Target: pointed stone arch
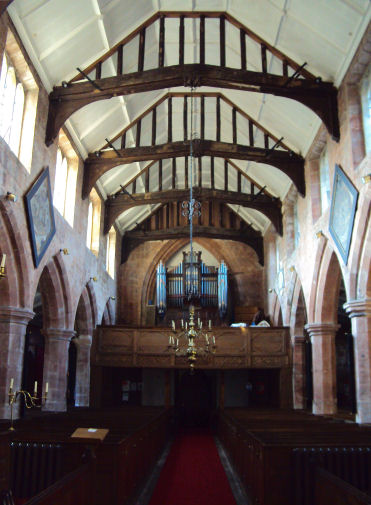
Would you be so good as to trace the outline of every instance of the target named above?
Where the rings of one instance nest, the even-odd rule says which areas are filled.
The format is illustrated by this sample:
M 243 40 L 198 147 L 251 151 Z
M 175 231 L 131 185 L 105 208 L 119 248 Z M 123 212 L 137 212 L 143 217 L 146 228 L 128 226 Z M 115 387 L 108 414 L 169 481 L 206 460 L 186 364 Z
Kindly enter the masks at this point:
M 77 305 L 75 320 L 75 329 L 77 326 L 79 334 L 85 334 L 92 335 L 94 327 L 93 320 L 93 309 L 91 303 L 91 299 L 88 292 L 87 286 L 84 286 Z
M 329 323 L 337 324 L 337 312 L 338 296 L 341 276 L 342 276 L 341 268 L 337 257 L 332 247 L 328 244 L 324 252 L 321 263 L 319 273 L 316 294 L 316 299 L 314 317 L 316 322 Z
M 0 301 L 0 306 L 25 307 L 32 307 L 32 295 L 31 291 L 32 283 L 30 277 L 30 273 L 33 269 L 31 255 L 27 253 L 26 243 L 13 208 L 14 203 L 4 200 L 0 200 L 0 254 L 7 254 L 6 261 L 6 277 L 1 280 Z
M 283 325 L 283 321 L 281 303 L 279 298 L 276 292 L 274 292 L 272 304 L 273 309 L 272 314 L 272 320 L 273 326 L 281 326 Z

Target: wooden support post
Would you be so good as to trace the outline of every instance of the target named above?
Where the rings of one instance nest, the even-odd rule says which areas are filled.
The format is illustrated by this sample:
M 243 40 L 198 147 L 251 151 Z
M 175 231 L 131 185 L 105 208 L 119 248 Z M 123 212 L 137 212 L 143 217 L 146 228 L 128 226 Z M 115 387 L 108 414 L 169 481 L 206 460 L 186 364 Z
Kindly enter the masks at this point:
M 102 62 L 98 62 L 97 66 L 96 67 L 96 73 L 95 78 L 96 80 L 101 79 Z
M 159 162 L 159 191 L 162 191 L 162 167 L 163 169 L 162 164 L 162 159 L 160 159 Z
M 253 125 L 252 121 L 249 121 L 249 143 L 251 147 L 254 147 L 254 133 L 253 129 L 254 125 Z
M 160 18 L 160 23 L 159 44 L 159 54 L 158 56 L 159 68 L 163 67 L 164 65 L 165 43 L 164 45 L 165 39 L 165 16 L 162 15 Z
M 132 193 L 135 194 L 136 192 L 136 183 L 137 179 L 134 179 L 133 184 Z
M 180 17 L 179 36 L 179 65 L 183 65 L 184 63 L 184 15 L 183 15 L 181 16 Z
M 187 96 L 184 96 L 183 109 L 183 133 L 184 141 L 186 141 L 188 136 L 188 111 Z
M 265 74 L 267 73 L 267 47 L 264 45 L 266 44 L 261 44 L 261 50 L 262 68 L 262 73 Z
M 283 65 L 283 76 L 288 77 L 288 63 L 286 59 L 285 60 L 284 59 L 282 63 Z
M 240 194 L 241 190 L 241 177 L 242 179 L 241 172 L 239 171 L 237 171 L 237 190 Z
M 201 96 L 201 115 L 200 119 L 201 123 L 201 139 L 204 139 L 205 137 L 205 97 L 203 96 Z
M 224 15 L 221 15 L 220 18 L 220 66 L 224 68 L 226 64 L 226 60 L 225 55 L 226 55 L 225 48 L 225 19 Z
M 149 191 L 149 168 L 147 168 L 145 172 L 145 192 L 148 193 Z
M 205 16 L 203 15 L 201 16 L 200 17 L 200 64 L 205 64 Z
M 242 70 L 246 70 L 246 37 L 245 32 L 241 27 L 240 32 L 240 43 L 241 63 L 241 68 Z
M 155 107 L 152 111 L 152 145 L 153 147 L 156 143 L 156 128 L 157 124 L 156 119 L 156 109 Z
M 117 76 L 122 75 L 123 71 L 123 45 L 121 44 L 118 49 L 117 52 Z
M 121 149 L 125 149 L 126 147 L 126 132 L 124 132 L 121 138 Z
M 144 65 L 145 45 L 145 28 L 144 28 L 140 31 L 139 38 L 139 43 L 138 62 L 138 71 L 141 72 L 143 71 Z
M 214 157 L 211 157 L 210 171 L 211 183 L 211 188 L 214 189 L 215 187 L 215 178 L 214 161 Z
M 269 149 L 269 136 L 266 134 L 264 134 L 264 147 L 265 149 Z
M 140 119 L 137 123 L 136 128 L 136 147 L 138 147 L 140 146 L 141 130 L 141 121 Z
M 233 107 L 232 112 L 232 120 L 233 138 L 233 143 L 236 144 L 237 144 L 237 112 L 235 107 Z
M 168 100 L 168 141 L 169 143 L 172 142 L 172 97 L 169 97 Z
M 219 142 L 220 142 L 220 133 L 221 127 L 220 129 L 221 124 L 220 107 L 220 97 L 218 96 L 216 100 L 216 141 Z
M 228 191 L 228 161 L 226 160 L 224 160 L 224 190 L 227 191 Z
M 201 189 L 202 185 L 202 159 L 200 156 L 198 159 L 198 185 Z

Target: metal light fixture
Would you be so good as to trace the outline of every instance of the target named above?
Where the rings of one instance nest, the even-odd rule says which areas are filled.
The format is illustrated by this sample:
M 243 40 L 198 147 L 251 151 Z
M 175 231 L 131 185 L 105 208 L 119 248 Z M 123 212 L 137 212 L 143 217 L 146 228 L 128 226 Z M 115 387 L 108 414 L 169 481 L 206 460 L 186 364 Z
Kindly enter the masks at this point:
M 0 266 L 0 279 L 5 277 L 6 276 L 5 271 L 6 254 L 4 253 L 3 252 Z
M 198 356 L 208 357 L 215 353 L 216 347 L 215 337 L 212 333 L 211 320 L 209 320 L 209 326 L 205 332 L 202 328 L 202 322 L 198 317 L 198 325 L 195 324 L 195 305 L 199 303 L 200 296 L 199 283 L 200 270 L 199 270 L 198 253 L 193 251 L 193 217 L 201 214 L 200 208 L 201 204 L 193 198 L 193 169 L 194 165 L 193 146 L 193 141 L 196 136 L 193 130 L 194 89 L 192 86 L 191 91 L 191 109 L 190 161 L 190 186 L 189 201 L 182 202 L 182 215 L 188 217 L 190 232 L 190 251 L 183 253 L 185 257 L 184 267 L 185 269 L 184 304 L 188 305 L 189 309 L 189 320 L 184 322 L 182 319 L 180 330 L 176 330 L 175 322 L 172 320 L 172 325 L 173 335 L 169 336 L 168 350 L 173 352 L 178 356 L 186 356 L 192 374 Z
M 368 174 L 364 176 L 363 175 L 362 180 L 363 184 L 367 184 L 367 183 L 371 182 L 371 174 Z
M 97 282 L 97 278 L 95 275 L 94 277 L 90 277 L 90 280 L 94 281 L 92 282 Z
M 16 202 L 18 199 L 17 195 L 15 195 L 15 194 L 11 192 L 7 192 L 6 197 L 7 200 L 9 201 Z
M 69 255 L 69 250 L 66 248 L 62 248 L 64 249 L 60 249 L 60 252 L 64 254 L 65 255 Z

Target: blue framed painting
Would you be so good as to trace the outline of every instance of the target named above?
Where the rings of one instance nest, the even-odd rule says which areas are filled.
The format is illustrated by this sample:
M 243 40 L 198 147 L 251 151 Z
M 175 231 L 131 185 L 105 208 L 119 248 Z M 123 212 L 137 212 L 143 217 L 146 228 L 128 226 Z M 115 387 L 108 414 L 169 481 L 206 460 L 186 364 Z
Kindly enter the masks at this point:
M 56 229 L 55 224 L 51 190 L 49 172 L 49 168 L 45 167 L 38 178 L 24 197 L 30 234 L 31 244 L 35 267 L 39 267 L 38 266 L 55 234 Z
M 358 191 L 343 171 L 339 165 L 335 165 L 335 170 L 332 196 L 330 212 L 329 231 L 334 241 L 345 264 L 347 264 L 352 235 L 355 214 L 357 205 L 358 195 Z

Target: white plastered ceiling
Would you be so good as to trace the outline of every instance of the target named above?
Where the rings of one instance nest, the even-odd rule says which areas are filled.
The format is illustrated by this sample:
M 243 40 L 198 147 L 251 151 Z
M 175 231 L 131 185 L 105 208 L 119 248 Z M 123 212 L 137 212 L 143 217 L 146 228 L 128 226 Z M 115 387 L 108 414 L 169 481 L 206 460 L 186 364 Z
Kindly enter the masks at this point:
M 85 68 L 100 57 L 147 19 L 158 11 L 226 11 L 251 30 L 299 64 L 306 62 L 306 68 L 313 74 L 339 86 L 371 17 L 370 0 L 134 0 L 15 0 L 7 9 L 29 54 L 47 90 L 72 78 L 77 73 L 76 68 Z M 219 91 L 278 138 L 284 137 L 284 142 L 295 152 L 305 156 L 321 123 L 319 118 L 309 109 L 295 101 L 270 95 L 232 90 L 202 88 L 197 91 Z M 176 88 L 118 97 L 90 104 L 73 114 L 66 124 L 82 156 L 103 147 L 106 137 L 112 138 L 168 91 L 184 91 L 189 92 L 189 88 Z M 235 161 L 240 168 L 274 195 L 283 198 L 289 189 L 290 179 L 273 167 L 246 161 Z M 144 167 L 149 162 L 140 162 L 115 168 L 101 177 L 97 184 L 104 198 L 117 190 Z M 185 19 L 185 63 L 198 62 L 199 19 Z M 219 64 L 219 41 L 218 20 L 206 18 L 206 63 Z M 177 64 L 178 52 L 178 19 L 167 19 L 165 37 L 165 65 Z M 239 68 L 239 30 L 228 23 L 226 29 L 226 66 Z M 146 51 L 144 69 L 156 68 L 158 59 L 158 20 L 146 33 Z M 154 207 L 144 206 L 132 209 L 121 215 L 116 222 L 122 232 L 133 227 L 153 211 Z M 260 212 L 232 206 L 246 221 L 264 233 L 270 223 Z M 137 71 L 138 43 L 135 38 L 124 50 L 124 72 Z M 248 69 L 260 71 L 260 55 L 255 44 L 247 42 Z M 230 114 L 222 116 L 222 137 L 229 138 L 232 127 Z M 115 62 L 111 57 L 103 66 L 102 77 L 113 75 Z M 224 170 L 223 160 L 215 160 L 216 182 Z M 279 62 L 275 58 L 268 57 L 268 71 L 274 72 Z M 167 118 L 165 112 L 158 120 L 158 131 L 165 130 Z M 213 117 L 206 119 L 205 131 L 212 129 Z M 128 134 L 128 145 L 134 141 Z M 183 124 L 180 119 L 173 124 Z

